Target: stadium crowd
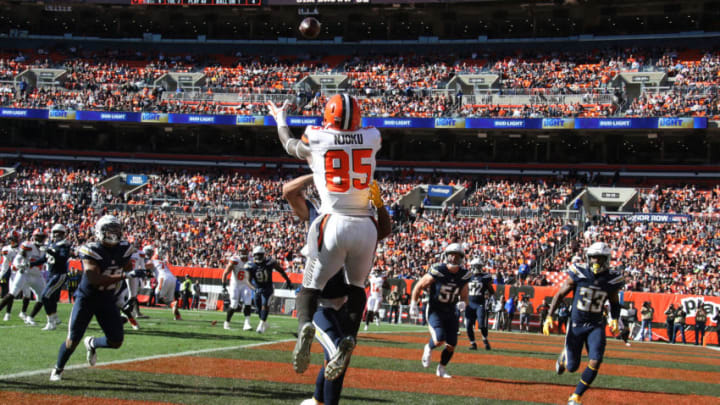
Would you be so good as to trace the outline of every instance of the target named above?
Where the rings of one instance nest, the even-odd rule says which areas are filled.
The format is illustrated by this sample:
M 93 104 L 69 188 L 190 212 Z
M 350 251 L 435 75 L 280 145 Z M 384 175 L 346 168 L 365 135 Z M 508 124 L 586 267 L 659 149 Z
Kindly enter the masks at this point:
M 308 75 L 332 73 L 348 75 L 347 87 L 361 99 L 364 117 L 510 117 L 525 118 L 548 117 L 600 117 L 621 115 L 635 117 L 676 116 L 716 116 L 720 114 L 717 93 L 720 64 L 718 54 L 685 51 L 625 49 L 547 53 L 508 56 L 487 53 L 464 56 L 451 55 L 443 57 L 414 55 L 387 57 L 373 55 L 313 60 L 309 58 L 211 55 L 197 61 L 191 57 L 118 53 L 46 52 L 3 52 L 0 56 L 0 105 L 19 108 L 44 108 L 176 113 L 253 115 L 266 113 L 263 103 L 245 99 L 248 94 L 285 94 L 294 99 L 301 115 L 318 115 L 327 96 L 323 93 L 292 87 Z M 523 104 L 465 104 L 462 93 L 445 87 L 455 75 L 480 73 L 499 75 L 498 83 L 493 90 L 499 94 L 521 94 L 544 95 L 575 94 L 587 95 L 610 94 L 615 97 L 568 103 L 549 99 Z M 666 73 L 668 79 L 665 87 L 647 89 L 634 100 L 624 100 L 621 84 L 616 80 L 620 72 L 635 72 L 647 69 Z M 204 74 L 204 78 L 192 92 L 198 96 L 187 97 L 154 84 L 167 72 L 192 72 Z M 32 86 L 23 79 L 12 82 L 18 74 L 30 68 L 52 68 L 66 70 L 56 83 L 46 86 Z M 213 95 L 227 93 L 238 96 L 215 100 Z
M 480 257 L 496 279 L 503 282 L 547 285 L 550 273 L 563 271 L 575 256 L 581 259 L 585 248 L 595 241 L 606 241 L 613 249 L 613 266 L 623 271 L 630 290 L 720 295 L 718 284 L 720 229 L 713 215 L 720 206 L 718 189 L 668 188 L 655 187 L 643 191 L 637 205 L 639 212 L 694 213 L 687 223 L 637 223 L 600 217 L 594 219 L 575 237 L 580 224 L 548 215 L 548 210 L 567 203 L 575 185 L 567 181 L 478 179 L 469 177 L 452 178 L 404 170 L 391 173 L 380 171 L 378 177 L 394 221 L 394 233 L 379 245 L 377 266 L 384 268 L 390 277 L 417 278 L 450 241 L 462 241 L 469 257 Z M 301 272 L 303 260 L 297 255 L 305 240 L 305 225 L 292 216 L 282 200 L 281 186 L 292 174 L 231 171 L 214 171 L 210 169 L 133 168 L 134 172 L 147 171 L 151 179 L 141 192 L 130 194 L 126 200 L 96 185 L 124 167 L 73 167 L 48 163 L 38 164 L 23 162 L 15 174 L 0 179 L 0 223 L 3 229 L 15 229 L 28 236 L 36 228 L 47 229 L 58 221 L 69 227 L 72 242 L 77 245 L 91 238 L 94 218 L 107 212 L 121 216 L 130 241 L 140 246 L 150 244 L 159 248 L 160 255 L 175 265 L 222 268 L 229 255 L 241 246 L 251 247 L 261 244 L 291 272 Z M 429 210 L 423 204 L 406 209 L 396 204 L 399 199 L 419 184 L 447 184 L 465 187 L 468 191 L 463 207 L 526 209 L 537 214 L 522 217 L 462 216 L 457 206 Z M 243 203 L 252 210 L 229 216 L 231 204 Z M 522 266 L 541 271 L 526 276 L 519 271 Z M 214 211 L 195 211 L 205 205 L 220 207 Z

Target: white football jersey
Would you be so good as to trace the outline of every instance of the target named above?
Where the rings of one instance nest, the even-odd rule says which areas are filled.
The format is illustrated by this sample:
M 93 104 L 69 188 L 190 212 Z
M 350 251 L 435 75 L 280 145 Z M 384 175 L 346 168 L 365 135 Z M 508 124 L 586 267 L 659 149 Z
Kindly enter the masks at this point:
M 370 287 L 370 294 L 377 296 L 382 296 L 382 288 L 385 281 L 385 277 L 381 275 L 372 275 L 369 277 Z
M 146 269 L 144 252 L 143 254 L 142 251 L 135 251 L 132 255 L 130 260 L 132 265 L 132 270 L 144 270 Z
M 33 248 L 29 253 L 28 258 L 29 262 L 35 262 L 45 257 L 45 245 L 38 245 L 35 243 L 31 243 Z M 33 266 L 29 269 L 37 274 L 41 274 L 44 269 L 44 264 L 40 264 L 42 265 Z
M 247 262 L 242 260 L 239 256 L 231 256 L 230 262 L 232 265 L 232 274 L 230 278 L 230 282 L 231 288 L 239 284 L 250 285 L 250 276 L 249 271 L 245 270 L 245 266 Z
M 14 257 L 17 255 L 19 247 L 12 247 L 11 245 L 7 245 L 2 248 L 2 263 L 0 263 L 0 278 L 3 277 L 10 268 L 13 262 Z
M 307 126 L 302 140 L 307 142 L 312 152 L 311 168 L 313 172 L 314 183 L 318 191 L 321 201 L 320 214 L 327 214 L 360 215 L 364 216 L 371 215 L 370 206 L 368 199 L 368 188 L 373 179 L 376 166 L 376 154 L 381 146 L 381 137 L 379 131 L 373 127 L 360 128 L 356 131 L 344 131 L 316 126 Z
M 160 280 L 160 278 L 167 279 L 174 278 L 173 274 L 169 268 L 167 262 L 160 260 L 151 260 L 154 268 L 155 278 Z

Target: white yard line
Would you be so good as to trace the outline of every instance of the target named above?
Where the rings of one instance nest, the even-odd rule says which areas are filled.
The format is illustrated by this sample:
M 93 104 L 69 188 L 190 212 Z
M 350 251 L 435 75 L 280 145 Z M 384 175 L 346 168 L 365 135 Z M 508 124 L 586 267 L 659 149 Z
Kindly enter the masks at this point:
M 278 341 L 264 342 L 235 346 L 216 348 L 211 348 L 174 353 L 155 355 L 128 359 L 97 363 L 96 367 L 119 364 L 176 357 L 183 356 L 190 356 L 200 354 L 248 348 L 256 347 L 265 345 L 295 341 L 295 339 L 287 339 Z M 51 368 L 36 370 L 10 374 L 0 375 L 0 380 L 7 379 L 21 378 L 26 377 L 44 374 L 49 374 L 53 369 Z M 69 370 L 82 369 L 90 367 L 88 364 L 83 364 L 79 365 L 66 366 L 65 370 Z M 80 344 L 77 348 L 83 348 Z

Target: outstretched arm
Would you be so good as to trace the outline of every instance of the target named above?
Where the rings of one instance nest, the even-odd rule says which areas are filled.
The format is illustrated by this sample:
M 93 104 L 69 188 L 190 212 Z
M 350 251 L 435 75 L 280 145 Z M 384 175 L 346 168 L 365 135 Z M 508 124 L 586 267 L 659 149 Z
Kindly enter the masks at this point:
M 290 103 L 286 99 L 280 107 L 276 106 L 273 102 L 268 102 L 268 107 L 270 115 L 274 118 L 277 124 L 279 140 L 288 154 L 299 159 L 307 159 L 311 156 L 310 149 L 308 145 L 293 137 L 292 133 L 288 127 L 287 120 L 286 110 Z

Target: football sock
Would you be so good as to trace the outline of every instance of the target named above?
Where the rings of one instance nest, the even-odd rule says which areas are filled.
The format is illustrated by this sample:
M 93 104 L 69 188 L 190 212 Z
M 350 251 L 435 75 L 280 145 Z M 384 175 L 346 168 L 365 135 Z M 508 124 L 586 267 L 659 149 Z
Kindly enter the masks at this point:
M 298 319 L 298 329 L 307 323 L 312 322 L 312 318 L 317 308 L 321 290 L 302 287 L 296 298 L 296 304 Z
M 12 304 L 14 300 L 14 298 L 12 295 L 8 294 L 0 301 L 0 310 L 7 305 L 7 313 L 10 313 L 12 308 Z
M 41 301 L 45 309 L 46 314 L 50 314 L 58 312 L 57 311 L 57 301 L 52 299 L 48 297 L 43 296 L 42 301 Z
M 115 349 L 119 347 L 114 347 L 110 345 L 109 344 L 105 335 L 101 337 L 93 338 L 92 345 L 95 348 L 111 348 Z
M 435 348 L 436 346 L 432 338 L 430 338 L 428 344 L 428 346 L 431 350 Z
M 252 308 L 251 305 L 245 305 L 243 309 L 243 313 L 246 318 L 248 318 L 250 317 L 252 312 Z
M 368 325 L 369 325 L 370 322 L 372 322 L 373 315 L 373 311 L 367 311 L 365 324 Z
M 235 311 L 233 308 L 229 308 L 226 315 L 226 322 L 230 322 Z
M 344 373 L 339 377 L 332 381 L 325 380 L 323 389 L 324 391 L 323 401 L 320 401 L 325 405 L 338 405 L 340 401 L 340 396 L 343 385 L 344 378 L 346 373 Z M 320 398 L 315 397 L 317 401 Z
M 466 330 L 468 339 L 470 342 L 474 342 L 475 341 L 474 326 L 475 325 L 467 325 L 467 326 Z
M 590 385 L 594 380 L 598 373 L 598 369 L 592 369 L 589 365 L 583 372 L 581 376 L 580 382 L 577 384 L 575 392 L 577 395 L 582 396 L 584 392 L 588 389 Z
M 480 330 L 484 340 L 487 340 L 488 334 L 488 328 L 486 327 L 482 327 L 484 328 L 480 328 Z
M 56 366 L 58 369 L 62 370 L 67 362 L 74 351 L 75 349 L 74 348 L 70 349 L 67 348 L 65 342 L 63 342 L 60 347 L 58 355 L 58 358 Z
M 22 311 L 20 312 L 25 313 L 27 313 L 27 308 L 29 307 L 30 299 L 31 298 L 23 298 Z
M 347 303 L 348 315 L 350 322 L 348 329 L 349 334 L 356 338 L 362 319 L 362 315 L 366 305 L 366 299 L 367 299 L 364 288 L 355 286 L 349 286 L 348 291 L 348 299 Z
M 441 359 L 440 364 L 444 366 L 448 364 L 454 353 L 454 351 L 450 351 L 447 347 L 442 351 L 441 355 Z
M 315 389 L 313 397 L 317 402 L 324 403 L 325 398 L 324 397 L 324 388 L 326 380 L 325 381 L 324 375 L 325 367 L 323 366 L 320 370 L 317 376 L 315 385 Z
M 261 321 L 265 321 L 267 320 L 269 311 L 268 311 L 267 307 L 262 307 L 265 309 L 261 309 L 259 315 Z
M 42 301 L 38 301 L 34 306 L 30 314 L 30 317 L 33 318 L 39 313 L 43 306 L 43 302 Z

